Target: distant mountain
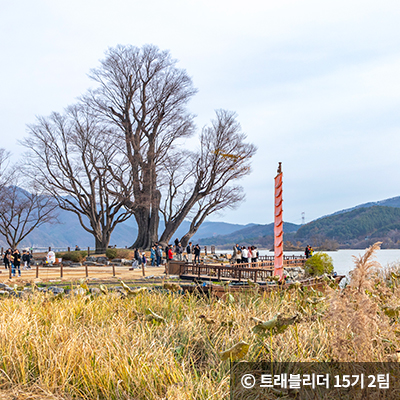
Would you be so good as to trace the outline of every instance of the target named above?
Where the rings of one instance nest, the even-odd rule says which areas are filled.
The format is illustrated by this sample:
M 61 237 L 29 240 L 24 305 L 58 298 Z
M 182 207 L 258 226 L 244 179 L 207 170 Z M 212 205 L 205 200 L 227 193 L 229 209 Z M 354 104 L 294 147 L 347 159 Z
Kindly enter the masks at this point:
M 269 247 L 273 244 L 274 223 L 263 225 L 254 225 L 235 231 L 230 234 L 205 238 L 200 240 L 199 244 L 203 245 L 230 246 L 238 243 L 242 245 L 255 245 L 261 247 Z M 288 234 L 296 232 L 299 229 L 300 225 L 284 222 L 283 231 Z
M 367 207 L 356 207 L 349 211 L 330 215 L 311 222 L 301 227 L 294 236 L 294 240 L 302 242 L 318 241 L 322 241 L 326 239 L 337 241 L 341 247 L 365 247 L 366 244 L 380 240 L 384 242 L 384 247 L 395 247 L 400 244 L 400 208 L 394 207 L 372 205 Z M 397 204 L 394 200 L 391 204 Z
M 379 201 L 373 202 L 364 203 L 350 208 L 341 210 L 325 216 L 319 218 L 324 218 L 333 215 L 335 215 L 348 212 L 360 208 L 367 208 L 375 206 L 382 206 L 387 207 L 400 208 L 400 196 L 396 196 L 398 197 L 395 197 Z
M 378 239 L 384 241 L 383 247 L 400 248 L 400 196 L 388 199 L 363 204 L 322 217 L 303 226 L 284 222 L 284 242 L 290 241 L 297 246 L 309 243 L 315 246 L 322 241 L 335 241 L 342 247 L 364 247 L 368 243 Z M 228 248 L 237 243 L 267 248 L 272 247 L 273 241 L 273 223 L 264 225 L 252 224 L 245 225 L 211 221 L 206 221 L 201 226 L 198 231 L 192 238 L 192 242 L 204 245 L 214 245 Z M 59 224 L 45 224 L 35 230 L 22 242 L 21 247 L 74 247 L 78 244 L 81 248 L 94 247 L 94 237 L 82 228 L 76 215 L 71 212 L 59 210 Z M 118 225 L 112 234 L 110 244 L 119 247 L 131 246 L 137 235 L 137 226 L 133 216 L 125 222 Z M 181 238 L 188 230 L 190 222 L 185 220 L 178 229 L 171 241 L 177 237 Z M 7 247 L 4 238 L 0 237 L 0 246 Z M 164 222 L 160 221 L 159 234 L 164 229 Z
M 78 244 L 81 248 L 94 247 L 94 239 L 92 235 L 81 227 L 78 218 L 74 213 L 62 210 L 59 210 L 57 220 L 60 222 L 52 224 L 48 223 L 36 229 L 21 243 L 20 248 L 26 247 L 45 248 L 49 247 L 56 248 L 64 248 L 69 247 L 73 248 Z M 241 225 L 222 222 L 217 222 L 207 221 L 202 224 L 197 233 L 193 236 L 192 241 L 197 241 L 202 238 L 224 234 L 229 234 L 240 229 L 253 226 L 254 224 Z M 117 247 L 123 247 L 132 245 L 137 235 L 137 226 L 134 216 L 123 223 L 117 225 L 111 236 L 110 245 L 117 245 Z M 189 221 L 184 221 L 171 240 L 172 242 L 176 237 L 181 238 L 188 230 L 190 223 Z M 3 237 L 0 237 L 0 246 L 7 247 L 7 243 Z M 164 228 L 164 221 L 162 220 L 159 227 L 159 234 Z M 88 219 L 82 218 L 86 221 Z

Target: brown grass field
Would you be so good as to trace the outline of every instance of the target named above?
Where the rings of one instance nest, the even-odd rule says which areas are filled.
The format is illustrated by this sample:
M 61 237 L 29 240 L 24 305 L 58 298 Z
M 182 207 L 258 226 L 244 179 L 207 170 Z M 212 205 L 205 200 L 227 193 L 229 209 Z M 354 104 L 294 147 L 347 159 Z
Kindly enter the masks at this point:
M 176 400 L 217 400 L 229 398 L 230 360 L 253 361 L 319 362 L 336 361 L 350 362 L 359 361 L 377 362 L 398 360 L 399 341 L 400 279 L 399 268 L 383 271 L 372 259 L 377 247 L 373 247 L 356 260 L 350 283 L 345 290 L 327 285 L 324 292 L 295 288 L 286 291 L 265 293 L 253 288 L 223 300 L 191 294 L 183 295 L 171 289 L 117 292 L 113 291 L 97 295 L 87 294 L 62 296 L 39 292 L 33 283 L 22 297 L 8 296 L 0 297 L 0 399 L 23 399 Z M 133 272 L 118 266 L 119 276 L 110 280 L 141 275 L 140 269 Z M 270 391 L 262 399 L 292 398 L 289 393 L 275 393 Z M 16 290 L 21 290 L 25 280 L 30 280 L 29 272 L 20 281 L 15 278 Z M 109 275 L 107 267 L 98 277 Z M 74 282 L 75 286 L 87 287 L 85 283 Z M 74 270 L 71 274 L 80 275 L 83 270 Z M 150 267 L 145 275 L 154 273 Z M 51 279 L 52 272 L 42 280 Z M 335 392 L 329 399 L 338 398 Z M 156 268 L 161 274 L 164 268 Z M 66 276 L 65 281 L 74 280 Z M 57 271 L 53 267 L 56 280 Z

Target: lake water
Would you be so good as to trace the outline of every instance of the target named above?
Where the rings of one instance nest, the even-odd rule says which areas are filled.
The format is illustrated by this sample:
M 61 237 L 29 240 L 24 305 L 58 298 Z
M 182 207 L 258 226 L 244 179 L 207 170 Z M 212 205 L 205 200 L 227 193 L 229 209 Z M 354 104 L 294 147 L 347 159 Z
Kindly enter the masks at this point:
M 334 269 L 338 274 L 343 275 L 347 275 L 350 270 L 354 268 L 354 261 L 352 257 L 353 255 L 358 256 L 364 254 L 364 250 L 337 250 L 339 251 L 325 252 L 332 257 L 333 261 Z M 385 249 L 383 250 L 378 250 L 376 253 L 376 260 L 384 267 L 391 264 L 396 263 L 400 263 L 400 249 Z M 260 255 L 267 255 L 272 256 L 275 254 L 273 252 L 265 250 L 259 250 Z M 290 252 L 284 252 L 285 255 L 304 255 L 304 252 L 288 251 Z M 227 251 L 223 252 L 224 251 L 219 252 L 217 249 L 216 253 L 227 253 Z

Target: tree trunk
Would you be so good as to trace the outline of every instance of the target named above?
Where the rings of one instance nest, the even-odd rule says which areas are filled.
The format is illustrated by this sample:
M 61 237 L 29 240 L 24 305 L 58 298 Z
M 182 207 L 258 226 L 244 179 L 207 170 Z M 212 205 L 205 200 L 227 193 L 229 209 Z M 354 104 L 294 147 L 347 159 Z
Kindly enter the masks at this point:
M 95 235 L 95 254 L 104 254 L 106 251 L 109 245 L 111 233 L 107 233 L 103 232 L 103 234 L 97 235 Z
M 136 240 L 130 248 L 146 249 L 150 249 L 153 244 L 158 241 L 158 234 L 159 216 L 158 212 L 159 208 L 159 204 L 161 197 L 158 191 L 154 197 L 153 202 L 153 206 L 152 208 L 144 206 L 143 207 L 139 207 L 134 211 L 134 215 L 138 226 L 138 235 Z
M 182 247 L 186 248 L 191 238 L 195 233 L 195 232 L 188 231 L 181 239 L 181 243 Z

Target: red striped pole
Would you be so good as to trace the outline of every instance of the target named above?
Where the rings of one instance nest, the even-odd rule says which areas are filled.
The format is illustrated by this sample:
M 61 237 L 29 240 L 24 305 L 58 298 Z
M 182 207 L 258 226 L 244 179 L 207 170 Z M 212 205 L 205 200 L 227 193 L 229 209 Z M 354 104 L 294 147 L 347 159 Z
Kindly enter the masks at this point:
M 282 201 L 283 203 L 282 194 L 282 181 L 283 175 L 281 166 L 282 162 L 279 162 L 278 170 L 275 179 L 275 201 L 274 224 L 274 275 L 279 276 L 281 280 L 283 277 L 283 212 Z

